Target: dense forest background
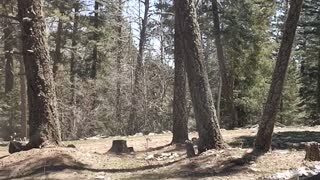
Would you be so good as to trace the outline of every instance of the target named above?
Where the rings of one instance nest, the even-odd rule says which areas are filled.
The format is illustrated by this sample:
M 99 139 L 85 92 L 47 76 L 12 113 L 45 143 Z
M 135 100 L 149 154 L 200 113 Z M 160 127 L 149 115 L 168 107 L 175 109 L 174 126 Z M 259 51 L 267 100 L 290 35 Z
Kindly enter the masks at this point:
M 89 1 L 71 0 L 66 1 L 54 0 L 46 0 L 44 10 L 48 29 L 49 47 L 56 89 L 58 115 L 61 125 L 62 139 L 66 140 L 97 135 L 125 135 L 140 132 L 146 133 L 172 130 L 174 79 L 174 17 L 172 1 L 164 0 L 143 2 L 136 0 Z M 261 0 L 225 0 L 218 3 L 219 9 L 222 43 L 224 48 L 228 76 L 230 80 L 234 106 L 237 118 L 231 125 L 224 117 L 229 115 L 221 78 L 216 51 L 213 8 L 210 0 L 197 0 L 196 11 L 200 27 L 204 58 L 210 84 L 221 127 L 230 129 L 252 125 L 259 123 L 270 85 L 277 54 L 281 41 L 282 29 L 289 7 L 288 0 L 267 1 Z M 277 121 L 285 125 L 320 125 L 320 2 L 316 0 L 305 0 L 302 9 L 284 89 L 281 99 Z M 19 23 L 15 17 L 17 13 L 16 0 L 2 0 L 0 11 L 0 60 L 0 137 L 7 139 L 16 132 L 20 137 L 26 137 L 28 113 L 25 73 L 21 53 L 21 32 Z M 187 92 L 188 127 L 190 131 L 196 130 L 196 125 L 189 92 Z M 132 123 L 134 118 L 134 130 Z

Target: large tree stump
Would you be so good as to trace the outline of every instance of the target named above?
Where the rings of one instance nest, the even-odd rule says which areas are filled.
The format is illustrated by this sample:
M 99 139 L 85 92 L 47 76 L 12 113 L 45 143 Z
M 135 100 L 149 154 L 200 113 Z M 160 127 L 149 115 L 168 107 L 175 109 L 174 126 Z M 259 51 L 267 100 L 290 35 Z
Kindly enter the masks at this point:
M 316 142 L 311 142 L 305 145 L 305 149 L 306 153 L 305 160 L 312 161 L 320 161 L 320 153 L 319 144 Z
M 133 147 L 127 147 L 127 143 L 126 140 L 113 140 L 111 149 L 108 152 L 119 154 L 126 153 L 130 153 L 134 151 Z

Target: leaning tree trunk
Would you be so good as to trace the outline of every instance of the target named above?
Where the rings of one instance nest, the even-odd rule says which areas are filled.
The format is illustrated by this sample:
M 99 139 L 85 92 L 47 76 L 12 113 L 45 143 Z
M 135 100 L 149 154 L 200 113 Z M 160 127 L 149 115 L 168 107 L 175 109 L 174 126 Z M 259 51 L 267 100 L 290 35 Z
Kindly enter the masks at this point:
M 221 42 L 221 36 L 220 23 L 218 9 L 218 5 L 217 0 L 212 0 L 212 7 L 214 23 L 214 28 L 215 42 L 217 51 L 217 55 L 219 67 L 222 83 L 222 97 L 224 98 L 225 102 L 225 107 L 226 109 L 224 114 L 223 115 L 224 123 L 226 124 L 228 129 L 233 129 L 237 124 L 238 123 L 237 112 L 235 109 L 234 101 L 233 96 L 233 83 L 231 78 L 230 73 L 227 68 L 226 61 L 224 54 L 223 46 Z
M 142 124 L 137 121 L 137 117 L 138 109 L 143 109 L 142 103 L 142 101 L 138 99 L 143 97 L 143 91 L 141 85 L 141 83 L 143 75 L 143 57 L 145 48 L 147 28 L 149 12 L 149 0 L 145 0 L 144 4 L 145 6 L 144 13 L 144 17 L 142 21 L 142 28 L 140 33 L 139 48 L 136 67 L 134 76 L 135 76 L 134 80 L 132 97 L 131 102 L 131 110 L 128 123 L 127 132 L 128 136 L 138 132 L 142 128 L 138 126 L 140 125 L 138 124 Z
M 181 22 L 179 28 L 181 36 L 183 40 L 182 44 L 185 54 L 185 61 L 186 69 L 188 76 L 190 92 L 194 109 L 197 126 L 197 130 L 199 135 L 199 153 L 203 152 L 209 149 L 218 148 L 223 148 L 224 146 L 223 139 L 219 127 L 215 109 L 206 71 L 203 58 L 203 51 L 201 45 L 200 29 L 197 21 L 196 12 L 193 0 L 174 0 L 175 15 L 177 16 L 177 20 Z
M 30 129 L 29 136 L 30 140 L 28 146 L 31 148 L 37 148 L 45 144 L 58 145 L 61 140 L 59 122 L 57 116 L 55 90 L 53 80 L 52 69 L 50 65 L 49 53 L 48 48 L 46 34 L 46 27 L 44 18 L 44 14 L 42 10 L 43 5 L 43 1 L 39 0 L 18 0 L 18 17 L 20 18 L 22 31 L 22 39 L 23 57 L 25 65 L 28 89 L 29 113 L 29 125 Z
M 259 128 L 255 142 L 255 150 L 263 152 L 269 151 L 271 147 L 272 135 L 280 103 L 281 96 L 282 92 L 289 61 L 294 39 L 297 26 L 303 1 L 304 0 L 295 0 L 290 2 L 290 7 L 287 19 L 285 23 L 282 40 L 278 54 L 275 69 L 273 73 L 272 81 L 267 100 L 259 126 Z
M 173 132 L 172 130 L 173 136 L 172 143 L 185 143 L 186 140 L 188 140 L 188 129 L 187 125 L 188 121 L 187 104 L 186 97 L 186 75 L 184 59 L 183 45 L 183 41 L 182 37 L 180 33 L 182 29 L 178 29 L 181 27 L 181 22 L 178 16 L 175 16 L 175 20 L 174 49 L 175 72 L 174 83 L 174 88 L 173 111 Z

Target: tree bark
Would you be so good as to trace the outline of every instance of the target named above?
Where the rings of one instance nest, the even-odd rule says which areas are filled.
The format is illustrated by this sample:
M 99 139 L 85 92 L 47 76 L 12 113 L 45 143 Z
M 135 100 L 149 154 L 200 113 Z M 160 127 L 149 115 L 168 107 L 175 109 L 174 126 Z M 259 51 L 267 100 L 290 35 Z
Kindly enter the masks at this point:
M 279 51 L 277 56 L 277 60 L 275 68 L 273 75 L 271 84 L 267 99 L 259 126 L 259 128 L 255 142 L 255 150 L 263 152 L 269 151 L 271 147 L 272 135 L 277 114 L 279 109 L 280 101 L 286 74 L 292 49 L 293 43 L 298 22 L 302 5 L 304 0 L 296 0 L 294 1 L 290 1 L 290 7 L 287 18 L 284 28 L 282 39 Z
M 183 30 L 179 29 L 182 23 L 177 15 L 175 18 L 175 23 L 174 46 L 174 53 L 175 67 L 174 88 L 173 111 L 173 132 L 172 130 L 173 136 L 172 143 L 185 143 L 186 140 L 188 140 L 188 125 L 187 127 L 188 119 L 187 107 L 186 92 L 186 73 L 184 59 L 185 59 L 184 55 L 185 53 L 183 47 L 183 38 L 180 33 Z
M 141 83 L 143 76 L 143 62 L 144 54 L 146 39 L 146 33 L 148 21 L 149 5 L 149 0 L 145 0 L 144 4 L 145 6 L 144 13 L 144 17 L 142 21 L 142 26 L 140 34 L 139 46 L 139 50 L 136 65 L 134 79 L 133 92 L 131 102 L 131 111 L 129 116 L 129 120 L 127 130 L 127 134 L 130 135 L 134 134 L 140 131 L 141 129 L 140 124 L 142 124 L 137 121 L 137 117 L 138 109 L 143 109 L 142 100 L 138 101 L 140 100 L 138 99 L 143 97 L 143 91 Z
M 230 70 L 227 69 L 226 60 L 224 54 L 223 46 L 221 40 L 220 19 L 219 21 L 218 5 L 217 0 L 212 0 L 212 6 L 214 25 L 214 29 L 215 43 L 217 51 L 217 55 L 219 67 L 219 69 L 222 81 L 222 97 L 224 98 L 225 102 L 225 107 L 226 109 L 224 114 L 223 121 L 227 126 L 228 129 L 232 129 L 236 127 L 238 122 L 237 113 L 235 109 L 234 101 L 233 96 L 233 84 L 230 74 Z
M 24 59 L 28 87 L 29 115 L 29 141 L 28 146 L 31 148 L 37 148 L 45 144 L 57 145 L 61 142 L 60 132 L 60 128 L 56 110 L 56 104 L 55 89 L 53 81 L 52 67 L 50 65 L 50 61 L 46 35 L 46 27 L 44 18 L 44 14 L 42 10 L 43 5 L 43 1 L 39 0 L 18 0 L 18 16 L 21 20 L 22 36 L 23 59 Z
M 25 68 L 24 63 L 22 59 L 20 59 L 20 94 L 21 102 L 20 106 L 21 114 L 21 137 L 28 137 L 27 125 L 28 119 L 27 110 L 28 112 L 27 95 L 27 90 L 26 79 Z
M 218 148 L 223 148 L 224 144 L 217 120 L 216 113 L 211 92 L 209 85 L 208 78 L 204 63 L 202 46 L 201 44 L 200 29 L 197 21 L 196 12 L 193 0 L 175 0 L 174 2 L 175 14 L 177 18 L 181 23 L 179 28 L 181 31 L 180 33 L 183 40 L 183 47 L 185 54 L 185 61 L 186 69 L 188 76 L 190 92 L 195 114 L 195 117 L 197 125 L 197 129 L 199 136 L 199 154 L 209 149 Z

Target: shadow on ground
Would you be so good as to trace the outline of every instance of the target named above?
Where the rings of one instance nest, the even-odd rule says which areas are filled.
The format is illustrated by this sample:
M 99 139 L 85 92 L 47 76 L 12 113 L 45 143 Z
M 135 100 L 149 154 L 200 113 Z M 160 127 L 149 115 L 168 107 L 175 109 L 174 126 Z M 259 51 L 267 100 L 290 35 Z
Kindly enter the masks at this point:
M 288 131 L 284 132 L 278 132 L 273 134 L 272 147 L 274 149 L 294 149 L 299 150 L 304 149 L 304 147 L 305 143 L 314 141 L 320 143 L 320 132 L 314 131 Z M 234 138 L 236 139 L 228 144 L 232 147 L 251 148 L 252 148 L 254 143 L 255 137 L 256 136 L 241 136 L 236 138 Z

